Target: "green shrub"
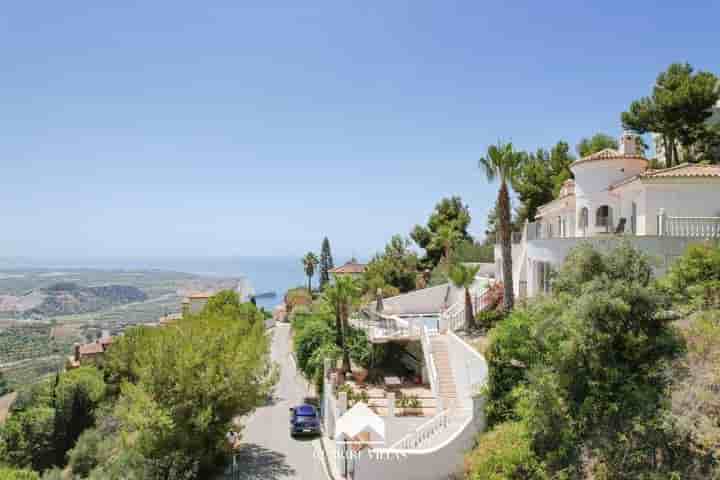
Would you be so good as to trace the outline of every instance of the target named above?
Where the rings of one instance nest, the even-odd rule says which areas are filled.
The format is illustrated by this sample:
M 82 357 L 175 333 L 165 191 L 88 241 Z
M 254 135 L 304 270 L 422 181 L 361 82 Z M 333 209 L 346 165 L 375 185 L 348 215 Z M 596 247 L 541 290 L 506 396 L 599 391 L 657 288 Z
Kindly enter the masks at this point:
M 0 479 L 5 480 L 41 480 L 38 474 L 30 470 L 20 469 L 14 469 L 7 467 L 0 466 Z
M 495 326 L 504 316 L 504 312 L 500 310 L 496 309 L 480 310 L 476 315 L 475 320 L 477 327 L 487 330 L 489 330 Z
M 720 280 L 720 247 L 716 244 L 703 243 L 690 245 L 684 254 L 673 263 L 667 275 L 662 282 L 674 298 L 679 301 L 689 301 L 693 295 L 701 294 L 705 287 L 697 287 L 701 285 L 717 288 L 717 284 Z
M 325 357 L 335 360 L 340 357 L 340 351 L 335 342 L 335 332 L 326 316 L 319 315 L 314 315 L 304 318 L 298 329 L 294 331 L 293 342 L 298 367 L 309 380 L 315 381 L 321 376 Z
M 544 472 L 541 464 L 536 457 L 531 447 L 531 437 L 521 422 L 507 422 L 498 425 L 493 429 L 480 435 L 476 448 L 467 455 L 465 461 L 466 479 L 471 480 L 537 480 L 549 478 Z

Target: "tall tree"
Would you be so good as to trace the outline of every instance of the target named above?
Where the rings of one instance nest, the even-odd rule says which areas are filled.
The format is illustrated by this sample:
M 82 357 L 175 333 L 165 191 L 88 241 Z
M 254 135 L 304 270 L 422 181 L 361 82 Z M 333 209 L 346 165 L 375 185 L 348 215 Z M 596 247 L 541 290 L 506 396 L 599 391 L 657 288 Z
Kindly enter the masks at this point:
M 325 237 L 322 242 L 321 249 L 319 264 L 320 268 L 320 288 L 323 289 L 330 281 L 330 276 L 329 271 L 334 268 L 334 264 L 330 246 L 329 238 Z
M 346 372 L 350 370 L 350 360 L 347 339 L 349 329 L 348 324 L 348 319 L 352 309 L 357 303 L 361 296 L 361 291 L 357 283 L 350 277 L 342 276 L 337 278 L 334 284 L 330 285 L 324 290 L 323 297 L 324 303 L 333 315 L 335 319 L 336 327 L 336 345 L 341 349 L 343 358 L 342 369 Z
M 573 176 L 568 166 L 576 159 L 570 152 L 570 148 L 567 142 L 559 141 L 550 151 L 540 148 L 535 153 L 523 154 L 524 158 L 522 163 L 512 184 L 512 188 L 516 192 L 521 203 L 516 212 L 515 225 L 522 225 L 526 219 L 533 221 L 535 217 L 538 207 L 553 200 L 559 193 L 564 182 Z
M 471 218 L 468 206 L 463 203 L 461 198 L 457 196 L 443 198 L 436 206 L 428 221 L 426 226 L 416 225 L 410 235 L 413 241 L 425 251 L 423 262 L 429 269 L 436 266 L 445 253 L 444 243 L 437 238 L 442 227 L 449 227 L 456 231 L 460 240 L 473 240 L 467 231 Z
M 304 268 L 305 273 L 308 278 L 308 292 L 312 294 L 312 278 L 315 274 L 315 270 L 319 262 L 317 256 L 313 252 L 309 252 L 303 257 L 302 261 Z
M 696 143 L 706 141 L 708 135 L 712 136 L 716 133 L 705 122 L 712 114 L 712 108 L 718 101 L 720 94 L 718 87 L 718 77 L 709 72 L 696 71 L 688 64 L 674 63 L 666 71 L 659 74 L 651 95 L 632 102 L 628 110 L 621 115 L 623 126 L 640 134 L 649 133 L 660 133 L 667 166 L 672 166 L 680 163 L 682 159 L 689 161 L 701 160 L 693 148 Z M 679 148 L 682 147 L 682 156 Z
M 612 136 L 602 133 L 597 133 L 589 138 L 586 137 L 582 138 L 576 148 L 577 152 L 580 157 L 585 157 L 608 148 L 617 149 L 619 145 L 617 140 Z
M 417 254 L 410 249 L 410 241 L 400 235 L 394 235 L 385 247 L 384 251 L 375 255 L 366 267 L 365 273 L 366 285 L 366 291 L 374 295 L 378 288 L 396 293 L 404 293 L 415 289 L 418 269 L 418 261 Z
M 498 144 L 489 146 L 487 150 L 486 156 L 480 158 L 479 165 L 485 174 L 489 183 L 499 179 L 500 185 L 497 203 L 501 247 L 503 260 L 503 281 L 504 289 L 503 306 L 506 311 L 512 310 L 514 303 L 511 248 L 511 224 L 510 201 L 508 185 L 513 183 L 518 175 L 518 171 L 523 161 L 523 155 L 514 150 L 512 144 L 499 142 Z
M 472 267 L 461 264 L 457 264 L 450 269 L 449 278 L 452 283 L 455 287 L 464 289 L 465 303 L 465 322 L 466 328 L 471 329 L 475 327 L 473 307 L 470 293 L 470 289 L 474 282 L 480 267 Z

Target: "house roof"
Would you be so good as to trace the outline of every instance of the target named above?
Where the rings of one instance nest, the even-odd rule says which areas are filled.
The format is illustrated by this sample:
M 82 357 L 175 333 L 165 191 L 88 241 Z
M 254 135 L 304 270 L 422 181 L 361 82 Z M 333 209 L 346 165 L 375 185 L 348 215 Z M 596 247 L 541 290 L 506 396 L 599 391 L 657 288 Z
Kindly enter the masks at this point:
M 358 263 L 353 261 L 349 261 L 343 265 L 329 270 L 329 273 L 339 274 L 343 274 L 364 273 L 366 266 L 363 264 Z
M 460 293 L 457 289 L 446 283 L 438 286 L 417 290 L 389 298 L 383 300 L 383 314 L 390 315 L 436 314 L 446 307 L 453 304 Z
M 202 299 L 206 299 L 210 298 L 213 294 L 208 292 L 195 292 L 197 293 L 192 293 L 187 297 L 192 300 Z
M 103 349 L 102 345 L 98 342 L 84 344 L 79 346 L 79 353 L 81 356 L 86 355 L 92 355 L 102 353 Z
M 640 175 L 644 177 L 658 178 L 673 177 L 720 177 L 720 165 L 698 164 L 693 164 L 685 163 L 677 166 L 664 169 L 647 171 Z
M 644 156 L 635 154 L 625 154 L 615 149 L 608 148 L 577 160 L 570 165 L 572 166 L 592 161 L 613 160 L 617 159 L 640 160 L 647 162 L 647 160 Z
M 684 163 L 676 166 L 664 169 L 649 169 L 642 173 L 622 180 L 611 185 L 609 188 L 611 190 L 622 186 L 640 179 L 686 178 L 705 178 L 716 177 L 720 178 L 720 165 L 692 164 L 688 163 Z

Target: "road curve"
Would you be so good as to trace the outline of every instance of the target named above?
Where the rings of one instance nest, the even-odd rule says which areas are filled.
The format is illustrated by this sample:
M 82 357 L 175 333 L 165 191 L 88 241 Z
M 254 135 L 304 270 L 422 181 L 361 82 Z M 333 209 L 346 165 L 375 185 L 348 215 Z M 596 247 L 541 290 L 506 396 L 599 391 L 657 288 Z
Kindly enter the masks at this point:
M 327 480 L 321 461 L 319 439 L 292 439 L 289 434 L 289 408 L 300 403 L 307 394 L 303 380 L 296 371 L 290 357 L 290 325 L 279 323 L 274 329 L 272 348 L 272 357 L 280 366 L 280 376 L 273 401 L 269 404 L 258 409 L 248 418 L 241 420 L 245 427 L 242 434 L 243 446 L 237 457 L 242 472 L 239 478 L 245 480 L 282 480 L 287 479 L 310 480 Z

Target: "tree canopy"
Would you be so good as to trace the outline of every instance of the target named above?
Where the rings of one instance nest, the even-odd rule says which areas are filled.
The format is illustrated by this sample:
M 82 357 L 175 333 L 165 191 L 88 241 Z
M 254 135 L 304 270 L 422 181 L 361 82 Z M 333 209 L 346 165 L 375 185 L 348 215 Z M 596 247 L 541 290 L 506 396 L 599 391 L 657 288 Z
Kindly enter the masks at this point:
M 533 454 L 508 468 L 516 473 L 502 478 L 543 478 L 556 476 L 575 478 L 588 469 L 599 478 L 670 478 L 643 476 L 652 472 L 684 478 L 686 455 L 665 415 L 668 383 L 667 369 L 683 350 L 682 340 L 659 312 L 664 304 L 663 296 L 653 285 L 650 262 L 643 254 L 625 244 L 604 255 L 586 245 L 572 251 L 554 278 L 552 295 L 515 311 L 499 323 L 492 333 L 487 355 L 490 375 L 487 390 L 489 423 L 496 428 L 487 439 L 512 433 Z M 477 451 L 473 460 L 483 467 L 497 451 L 483 445 L 485 440 L 480 438 L 481 455 Z M 521 476 L 517 472 L 542 465 L 542 475 Z M 510 427 L 519 421 L 519 427 Z
M 329 271 L 333 269 L 334 265 L 329 239 L 325 236 L 322 242 L 319 262 L 320 282 L 320 288 L 323 289 L 330 281 L 330 276 Z
M 615 137 L 602 133 L 597 133 L 589 138 L 585 137 L 581 139 L 576 148 L 578 155 L 582 158 L 609 148 L 616 149 L 619 147 L 618 142 Z
M 410 241 L 399 235 L 394 235 L 381 253 L 376 254 L 366 266 L 364 278 L 364 291 L 373 296 L 379 288 L 383 291 L 384 296 L 390 296 L 410 291 L 416 288 L 416 283 L 419 261 L 415 252 L 410 249 Z
M 462 202 L 461 198 L 456 196 L 444 198 L 436 205 L 425 226 L 416 225 L 410 235 L 413 241 L 421 248 L 425 250 L 425 255 L 422 260 L 423 264 L 431 269 L 438 264 L 446 251 L 447 242 L 440 236 L 442 231 L 446 238 L 450 235 L 452 241 L 471 240 L 471 237 L 467 231 L 471 218 L 468 206 Z
M 573 177 L 569 167 L 575 159 L 570 152 L 570 148 L 568 143 L 560 141 L 548 151 L 542 148 L 533 153 L 523 153 L 523 158 L 512 184 L 512 189 L 516 192 L 521 204 L 517 209 L 514 221 L 515 225 L 522 225 L 525 220 L 534 221 L 538 207 L 553 200 L 558 195 L 563 183 Z
M 716 160 L 706 146 L 720 143 L 719 130 L 708 125 L 706 121 L 712 114 L 711 110 L 720 97 L 719 78 L 710 72 L 696 71 L 687 63 L 674 63 L 669 66 L 667 70 L 659 74 L 650 96 L 643 97 L 631 103 L 628 110 L 621 114 L 623 126 L 639 133 L 660 133 L 668 168 L 683 161 Z M 694 148 L 697 144 L 702 148 Z

